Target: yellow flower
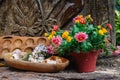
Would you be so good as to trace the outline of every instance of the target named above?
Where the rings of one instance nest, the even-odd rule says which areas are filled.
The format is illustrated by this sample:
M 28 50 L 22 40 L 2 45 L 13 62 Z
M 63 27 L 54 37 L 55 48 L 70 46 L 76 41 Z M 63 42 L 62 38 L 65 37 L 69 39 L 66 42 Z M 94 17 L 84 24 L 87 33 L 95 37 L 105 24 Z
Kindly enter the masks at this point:
M 52 30 L 51 34 L 53 37 L 56 33 L 56 32 Z
M 66 31 L 62 34 L 62 38 L 66 39 L 68 37 L 69 33 L 70 32 Z
M 102 28 L 102 26 L 100 25 L 98 25 L 98 28 Z
M 75 20 L 75 23 L 79 23 L 79 20 Z
M 48 33 L 44 33 L 44 36 L 47 37 L 50 35 Z
M 78 15 L 77 17 L 79 18 L 83 18 L 83 15 Z
M 72 38 L 73 37 L 68 36 L 66 40 L 69 42 L 71 42 Z
M 99 33 L 100 35 L 104 35 L 104 33 L 100 28 Z
M 53 36 L 51 35 L 49 35 L 48 38 L 48 40 L 51 40 Z
M 107 33 L 107 30 L 104 28 L 102 28 L 102 31 L 105 33 Z

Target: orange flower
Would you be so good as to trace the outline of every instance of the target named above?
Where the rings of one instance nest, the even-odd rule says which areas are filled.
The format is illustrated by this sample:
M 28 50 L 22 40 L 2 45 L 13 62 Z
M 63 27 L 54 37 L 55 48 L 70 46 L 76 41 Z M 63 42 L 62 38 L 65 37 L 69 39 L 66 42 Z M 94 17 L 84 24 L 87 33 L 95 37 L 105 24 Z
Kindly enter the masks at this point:
M 102 28 L 102 31 L 105 33 L 107 33 L 107 30 L 104 28 Z
M 86 24 L 86 22 L 85 18 L 80 18 L 79 20 L 81 24 Z
M 51 34 L 53 37 L 56 33 L 56 32 L 52 30 Z
M 66 40 L 69 42 L 71 42 L 72 38 L 73 37 L 68 36 Z
M 72 20 L 76 23 L 86 24 L 86 21 L 84 17 L 82 16 L 84 15 L 80 15 L 76 17 Z
M 66 31 L 62 34 L 62 38 L 66 39 L 68 37 L 69 33 L 70 32 Z
M 77 17 L 79 18 L 83 18 L 83 15 L 78 15 Z

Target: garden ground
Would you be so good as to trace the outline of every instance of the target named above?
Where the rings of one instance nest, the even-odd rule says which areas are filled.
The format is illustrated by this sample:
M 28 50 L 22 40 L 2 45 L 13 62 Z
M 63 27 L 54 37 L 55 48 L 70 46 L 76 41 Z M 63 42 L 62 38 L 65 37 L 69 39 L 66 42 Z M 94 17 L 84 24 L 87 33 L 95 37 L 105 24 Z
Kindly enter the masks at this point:
M 12 68 L 6 67 L 0 67 L 0 80 L 120 80 L 120 55 L 118 56 L 108 57 L 104 58 L 106 57 L 99 57 L 99 60 L 97 62 L 97 68 L 95 72 L 85 73 L 78 73 L 70 67 L 70 68 L 60 72 L 56 73 L 39 73 L 35 72 L 23 71 Z

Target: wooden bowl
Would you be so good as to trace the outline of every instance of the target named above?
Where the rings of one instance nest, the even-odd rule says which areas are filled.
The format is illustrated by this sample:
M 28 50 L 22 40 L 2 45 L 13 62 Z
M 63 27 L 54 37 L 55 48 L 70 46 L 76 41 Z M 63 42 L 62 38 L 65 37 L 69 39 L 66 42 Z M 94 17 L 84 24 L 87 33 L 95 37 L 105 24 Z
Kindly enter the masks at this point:
M 38 63 L 30 62 L 26 61 L 18 60 L 11 58 L 12 56 L 12 54 L 10 53 L 6 54 L 5 53 L 4 58 L 5 62 L 10 66 L 18 69 L 32 71 L 40 72 L 44 73 L 53 72 L 58 72 L 66 68 L 66 67 L 69 63 L 69 60 L 66 59 L 61 57 L 55 56 L 53 56 L 47 59 L 53 60 L 56 59 L 61 59 L 62 62 L 61 63 L 51 64 L 45 63 L 47 62 L 42 63 Z

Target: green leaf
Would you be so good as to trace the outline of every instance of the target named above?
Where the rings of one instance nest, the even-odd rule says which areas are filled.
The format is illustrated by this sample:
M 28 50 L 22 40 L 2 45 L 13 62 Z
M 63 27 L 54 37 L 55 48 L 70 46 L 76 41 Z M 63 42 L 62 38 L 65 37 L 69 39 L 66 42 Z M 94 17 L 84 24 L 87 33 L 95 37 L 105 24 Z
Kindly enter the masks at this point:
M 80 53 L 80 49 L 76 48 L 74 50 L 76 53 Z
M 78 29 L 77 25 L 74 25 L 73 28 L 72 33 L 74 36 L 76 32 L 77 34 L 79 31 L 79 27 Z
M 82 43 L 81 42 L 81 47 L 84 52 L 85 52 L 92 49 L 93 47 L 91 43 L 86 41 Z
M 117 4 L 120 5 L 120 0 L 117 0 Z
M 88 26 L 88 30 L 92 31 L 93 29 L 94 31 L 94 28 L 92 24 L 91 24 Z

